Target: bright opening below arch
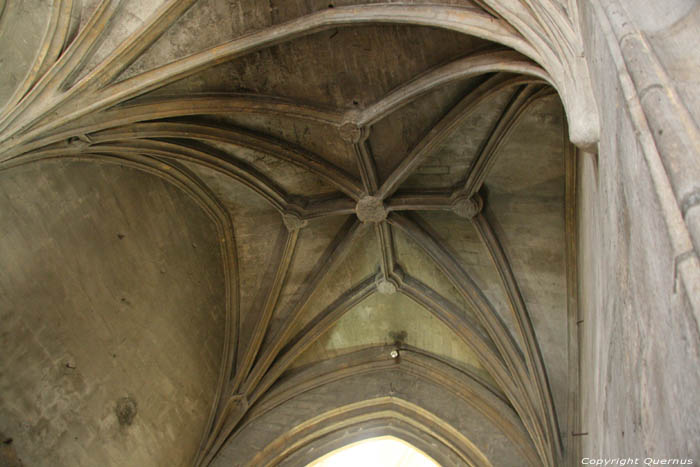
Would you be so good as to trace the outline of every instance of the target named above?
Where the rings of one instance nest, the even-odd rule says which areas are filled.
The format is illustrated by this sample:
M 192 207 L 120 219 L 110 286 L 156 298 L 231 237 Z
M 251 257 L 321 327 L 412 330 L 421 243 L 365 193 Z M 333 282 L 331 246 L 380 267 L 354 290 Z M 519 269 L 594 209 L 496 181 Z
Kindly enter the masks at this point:
M 424 453 L 413 446 L 397 438 L 390 436 L 384 436 L 365 440 L 350 444 L 336 450 L 310 463 L 307 467 L 431 467 L 440 467 L 440 465 Z

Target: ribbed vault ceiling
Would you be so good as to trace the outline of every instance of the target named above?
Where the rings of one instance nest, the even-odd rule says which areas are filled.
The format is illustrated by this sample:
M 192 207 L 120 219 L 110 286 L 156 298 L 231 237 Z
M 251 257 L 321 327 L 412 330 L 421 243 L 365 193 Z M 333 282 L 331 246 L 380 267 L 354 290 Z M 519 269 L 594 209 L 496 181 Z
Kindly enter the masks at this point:
M 3 196 L 3 251 L 8 260 L 30 255 L 25 238 L 54 242 L 57 252 L 94 247 L 93 229 L 86 225 L 62 241 L 56 226 L 73 220 L 55 215 L 56 208 L 28 214 L 32 206 L 52 203 L 108 229 L 123 229 L 111 208 L 123 213 L 142 234 L 170 239 L 184 274 L 176 280 L 197 283 L 201 300 L 167 302 L 173 316 L 191 330 L 191 347 L 182 347 L 182 328 L 151 337 L 163 352 L 188 351 L 195 365 L 219 365 L 217 376 L 181 404 L 191 404 L 190 416 L 204 427 L 201 439 L 183 441 L 182 465 L 301 464 L 359 437 L 389 434 L 410 441 L 439 461 L 481 465 L 558 465 L 568 438 L 569 394 L 568 304 L 573 288 L 567 277 L 570 226 L 569 133 L 560 96 L 571 115 L 580 105 L 573 91 L 578 45 L 573 6 L 552 2 L 453 1 L 384 3 L 343 1 L 115 1 L 7 2 L 0 18 L 1 50 L 7 50 L 0 94 L 0 191 Z M 139 433 L 95 428 L 112 450 L 125 443 L 153 442 L 148 455 L 135 451 L 133 463 L 157 462 L 177 439 L 150 441 L 142 432 L 158 429 L 158 419 L 141 426 L 138 412 Z M 165 247 L 140 245 L 115 274 L 163 261 Z M 27 296 L 11 271 L 3 280 L 7 317 L 21 313 Z M 80 267 L 69 283 L 58 273 L 50 285 L 71 294 L 97 276 Z M 172 294 L 172 284 L 146 277 L 121 290 Z M 18 454 L 32 452 L 32 443 L 47 443 L 28 428 L 15 436 Z M 124 302 L 105 286 L 99 306 L 103 313 L 116 312 Z M 3 406 L 0 430 L 13 430 L 20 401 Z M 147 376 L 149 356 L 136 353 L 123 364 Z M 115 342 L 137 332 L 117 319 L 108 330 Z M 70 303 L 53 298 L 58 317 L 79 319 Z M 78 414 L 95 397 L 86 393 L 65 407 Z M 90 450 L 77 450 L 64 461 L 90 463 Z M 78 441 L 67 434 L 53 445 L 68 453 Z M 133 394 L 132 380 L 114 381 L 115 393 Z M 153 183 L 171 191 L 150 203 Z M 158 314 L 159 304 L 142 302 L 142 312 Z M 195 229 L 181 239 L 167 229 Z M 93 251 L 96 265 L 111 245 Z M 183 369 L 182 378 L 201 378 L 195 370 Z M 24 43 L 17 43 L 17 28 L 27 31 Z M 27 365 L 40 365 L 38 358 L 29 351 Z M 97 206 L 111 192 L 117 201 Z M 205 265 L 184 262 L 196 254 Z M 131 241 L 115 231 L 114 243 Z M 29 201 L 17 199 L 24 192 L 35 192 Z M 71 434 L 71 425 L 50 429 Z M 57 336 L 57 348 L 70 345 Z M 9 364 L 5 374 L 21 371 Z

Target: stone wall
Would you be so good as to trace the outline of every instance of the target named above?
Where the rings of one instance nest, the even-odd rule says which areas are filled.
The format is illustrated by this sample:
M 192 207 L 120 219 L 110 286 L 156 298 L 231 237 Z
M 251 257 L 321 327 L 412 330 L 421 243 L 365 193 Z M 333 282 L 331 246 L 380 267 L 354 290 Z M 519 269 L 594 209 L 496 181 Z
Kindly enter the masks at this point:
M 676 38 L 689 37 L 699 26 L 697 2 L 676 2 L 678 16 L 653 15 L 653 2 L 628 2 L 627 8 L 615 1 L 581 2 L 586 52 L 601 117 L 601 137 L 597 154 L 581 153 L 578 161 L 579 191 L 579 254 L 582 422 L 579 428 L 583 457 L 690 458 L 700 462 L 700 423 L 696 414 L 700 405 L 700 337 L 698 333 L 698 262 L 693 247 L 693 224 L 688 215 L 694 208 L 682 209 L 682 194 L 693 191 L 691 174 L 699 167 L 693 146 L 697 141 L 697 127 L 677 125 L 685 112 L 696 115 L 684 63 L 698 63 L 697 45 L 681 41 L 675 43 L 676 57 L 666 56 L 660 74 L 652 76 L 656 70 L 638 68 L 639 62 L 659 60 L 653 47 L 640 51 L 639 44 L 651 44 L 658 49 Z M 687 98 L 675 99 L 682 92 Z

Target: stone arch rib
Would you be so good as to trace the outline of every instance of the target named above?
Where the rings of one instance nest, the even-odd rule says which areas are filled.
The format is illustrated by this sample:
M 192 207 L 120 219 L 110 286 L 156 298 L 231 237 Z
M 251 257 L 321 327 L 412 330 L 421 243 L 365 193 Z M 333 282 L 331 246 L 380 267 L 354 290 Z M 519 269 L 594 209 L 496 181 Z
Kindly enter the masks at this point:
M 84 115 L 101 110 L 191 75 L 216 64 L 239 57 L 264 48 L 333 27 L 381 23 L 408 24 L 443 28 L 478 37 L 508 46 L 541 63 L 541 56 L 510 25 L 476 8 L 434 5 L 366 4 L 358 6 L 337 8 L 317 12 L 243 36 L 228 42 L 114 84 L 102 83 L 99 89 L 77 97 L 59 94 L 41 104 L 30 114 L 35 116 L 22 119 L 7 129 L 9 134 L 27 133 L 22 139 L 28 140 L 73 121 Z M 27 131 L 38 123 L 41 115 L 46 115 L 52 109 L 60 105 L 65 105 L 68 96 L 75 111 L 56 117 L 31 131 Z M 555 77 L 553 84 L 560 89 Z M 0 141 L 0 149 L 5 149 L 4 145 Z
M 489 467 L 493 466 L 479 449 L 457 430 L 422 408 L 404 400 L 392 397 L 383 397 L 342 407 L 331 413 L 314 418 L 296 428 L 292 436 L 284 435 L 267 446 L 246 465 L 251 467 L 259 465 L 277 465 L 284 459 L 305 445 L 322 436 L 355 426 L 367 424 L 367 422 L 395 420 L 413 427 L 420 433 L 438 440 L 446 448 L 457 455 L 463 464 L 475 467 Z
M 514 443 L 529 465 L 542 465 L 525 428 L 515 412 L 502 394 L 465 368 L 458 368 L 429 353 L 408 347 L 402 348 L 399 360 L 394 360 L 388 355 L 393 346 L 378 346 L 343 355 L 305 368 L 282 380 L 276 385 L 252 407 L 236 432 L 239 433 L 261 416 L 302 394 L 325 385 L 350 379 L 360 375 L 375 375 L 379 377 L 387 371 L 394 370 L 405 373 L 411 377 L 438 384 L 477 410 L 489 420 Z

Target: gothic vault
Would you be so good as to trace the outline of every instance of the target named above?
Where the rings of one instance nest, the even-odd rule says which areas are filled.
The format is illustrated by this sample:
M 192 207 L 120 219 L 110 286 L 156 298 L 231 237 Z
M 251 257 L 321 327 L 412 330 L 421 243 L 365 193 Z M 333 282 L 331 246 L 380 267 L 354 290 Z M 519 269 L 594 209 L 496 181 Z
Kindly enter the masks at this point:
M 665 10 L 650 0 L 457 0 L 384 2 L 345 0 L 0 0 L 0 466 L 302 466 L 333 450 L 361 439 L 391 434 L 414 445 L 445 466 L 578 466 L 583 457 L 692 458 L 699 455 L 700 273 L 696 251 L 700 244 L 699 53 L 688 48 L 700 26 L 700 7 L 692 0 L 676 0 Z

